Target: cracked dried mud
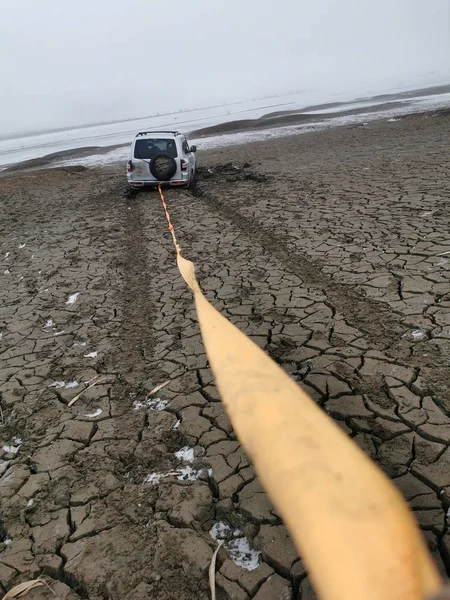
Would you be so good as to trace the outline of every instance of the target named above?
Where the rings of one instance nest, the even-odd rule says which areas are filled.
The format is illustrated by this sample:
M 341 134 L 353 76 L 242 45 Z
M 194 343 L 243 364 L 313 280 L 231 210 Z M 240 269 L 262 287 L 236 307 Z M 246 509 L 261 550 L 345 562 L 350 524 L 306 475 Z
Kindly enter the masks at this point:
M 204 352 L 191 295 L 179 275 L 158 194 L 145 191 L 133 199 L 125 199 L 123 166 L 98 169 L 66 168 L 12 173 L 0 179 L 0 390 L 2 407 L 0 470 L 0 591 L 44 573 L 60 599 L 201 600 L 209 597 L 207 571 L 217 538 L 227 539 L 218 556 L 217 586 L 220 600 L 310 599 L 314 597 L 304 568 L 282 522 L 264 492 L 224 413 Z M 166 197 L 184 254 L 195 262 L 201 286 L 210 301 L 277 361 L 378 464 L 397 485 L 410 504 L 442 573 L 450 569 L 450 536 L 446 515 L 450 505 L 450 281 L 448 113 L 439 113 L 342 128 L 200 154 L 201 169 L 194 191 L 167 190 Z M 46 588 L 33 589 L 29 600 L 54 597 Z M 165 380 L 171 382 L 150 399 L 146 394 Z M 78 400 L 69 408 L 68 402 L 83 390 Z

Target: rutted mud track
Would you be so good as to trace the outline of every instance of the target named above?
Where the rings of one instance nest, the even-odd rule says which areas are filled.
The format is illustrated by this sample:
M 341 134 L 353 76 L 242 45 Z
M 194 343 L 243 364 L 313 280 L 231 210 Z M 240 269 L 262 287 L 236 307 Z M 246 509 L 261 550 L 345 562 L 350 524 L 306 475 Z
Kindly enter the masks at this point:
M 209 532 L 227 536 L 226 549 L 220 552 L 217 580 L 222 599 L 313 598 L 304 568 L 234 435 L 218 397 L 201 343 L 191 296 L 177 272 L 171 241 L 156 193 L 142 193 L 133 200 L 123 199 L 123 172 L 119 169 L 87 170 L 67 169 L 13 174 L 0 180 L 0 330 L 0 383 L 2 419 L 0 582 L 4 589 L 44 571 L 60 598 L 185 600 L 208 598 L 207 569 L 215 545 Z M 449 116 L 438 115 L 329 131 L 203 155 L 199 180 L 194 192 L 168 191 L 166 196 L 185 256 L 195 261 L 203 291 L 217 307 L 280 363 L 392 478 L 411 504 L 441 570 L 450 569 L 450 538 L 445 515 L 450 505 L 450 419 L 449 378 L 450 338 L 448 183 L 447 136 Z M 69 407 L 67 403 L 98 375 L 105 377 Z M 30 593 L 30 599 L 54 597 L 42 587 Z M 154 397 L 146 398 L 147 392 L 166 380 L 171 382 Z

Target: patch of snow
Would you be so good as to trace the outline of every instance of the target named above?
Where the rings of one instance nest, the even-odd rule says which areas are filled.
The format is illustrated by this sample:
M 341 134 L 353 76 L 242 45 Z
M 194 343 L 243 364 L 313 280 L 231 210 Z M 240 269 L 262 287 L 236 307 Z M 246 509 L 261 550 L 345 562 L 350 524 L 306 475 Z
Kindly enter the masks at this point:
M 436 266 L 446 266 L 448 264 L 449 260 L 448 258 L 443 257 L 441 258 L 440 258 Z
M 15 445 L 20 445 L 24 442 L 23 441 L 22 439 L 15 436 L 14 438 L 13 436 L 13 441 Z
M 185 446 L 175 453 L 175 457 L 180 460 L 184 462 L 192 463 L 194 460 L 194 449 L 187 446 Z
M 420 328 L 416 328 L 411 331 L 411 334 L 414 342 L 422 341 L 422 340 L 427 338 L 427 336 L 425 332 Z
M 27 505 L 28 508 L 32 506 L 33 506 L 34 502 L 34 501 L 32 498 L 28 500 Z
M 6 446 L 2 446 L 2 450 L 8 454 L 15 454 L 18 452 L 19 448 L 19 447 L 4 445 Z
M 77 292 L 69 296 L 68 301 L 67 299 L 66 305 L 70 305 L 74 304 L 77 300 L 80 294 L 81 293 Z
M 432 215 L 434 211 L 426 211 L 421 213 L 420 212 L 419 217 L 426 217 Z
M 153 398 L 142 400 L 137 400 L 133 402 L 133 409 L 138 410 L 143 408 L 147 408 L 151 410 L 158 411 L 164 410 L 169 403 L 168 401 L 157 397 L 158 398 Z
M 250 571 L 255 570 L 259 565 L 259 559 L 260 553 L 252 548 L 248 539 L 244 536 L 242 531 L 238 529 L 234 529 L 226 522 L 221 521 L 215 523 L 209 531 L 211 538 L 215 541 L 220 540 L 224 540 L 224 547 L 228 552 L 231 560 L 238 566 Z
M 400 120 L 401 119 L 395 118 L 390 118 L 389 120 L 388 118 L 388 122 L 396 122 Z
M 7 546 L 8 546 L 12 543 L 12 539 L 11 538 L 7 538 L 2 542 Z
M 6 275 L 10 274 L 10 270 L 7 268 L 8 269 L 4 270 L 4 274 Z
M 48 319 L 45 324 L 44 327 L 44 328 L 48 328 L 53 327 L 56 325 L 54 321 L 52 319 Z
M 87 414 L 83 415 L 88 418 L 94 418 L 102 414 L 102 412 L 103 412 L 101 408 L 97 408 L 94 413 Z
M 191 481 L 189 482 L 197 481 L 203 473 L 203 469 L 197 469 L 190 466 L 191 465 L 187 465 L 183 467 L 163 473 L 162 472 L 158 473 L 154 472 L 146 476 L 143 483 L 148 483 L 154 485 L 159 484 L 162 479 L 168 479 L 166 478 L 176 477 L 180 481 Z
M 226 540 L 230 536 L 232 532 L 232 528 L 228 523 L 221 521 L 214 523 L 214 524 L 209 531 L 210 536 L 214 541 L 221 540 Z
M 259 564 L 259 557 L 261 553 L 252 548 L 251 548 L 249 540 L 245 537 L 239 537 L 229 542 L 227 548 L 229 552 L 231 560 L 238 566 L 247 570 L 252 571 L 258 568 Z
M 94 351 L 84 355 L 85 358 L 96 358 L 98 354 L 98 352 L 96 351 Z
M 151 410 L 161 411 L 162 410 L 167 407 L 167 405 L 170 403 L 166 400 L 164 400 L 160 398 L 156 398 L 152 399 L 147 400 L 147 407 Z
M 181 423 L 181 420 L 177 420 L 177 421 L 173 427 L 173 430 L 177 430 L 179 427 Z
M 195 481 L 199 479 L 203 472 L 203 469 L 196 469 L 188 465 L 179 469 L 179 473 L 177 479 L 181 481 Z
M 54 387 L 60 389 L 60 388 L 64 388 L 65 386 L 66 385 L 64 381 L 56 381 L 54 382 L 47 387 Z
M 0 331 L 0 340 L 2 340 L 3 336 L 3 331 Z
M 63 388 L 68 389 L 75 388 L 79 386 L 79 382 L 75 380 L 73 381 L 68 382 L 62 381 L 56 381 L 49 385 L 48 387 L 54 387 L 58 389 L 62 389 Z
M 159 484 L 159 483 L 161 479 L 161 474 L 155 473 L 151 473 L 144 479 L 144 483 L 147 483 L 155 485 Z
M 75 342 L 73 345 L 73 347 L 84 347 L 88 344 L 87 343 L 86 341 L 82 342 Z
M 53 334 L 54 336 L 58 336 L 62 335 L 67 331 L 63 330 L 62 331 L 58 331 Z
M 24 248 L 26 244 L 24 243 L 20 243 L 18 247 L 20 249 Z
M 5 254 L 4 258 L 7 259 L 9 257 L 10 253 L 9 251 Z
M 67 159 L 56 162 L 51 165 L 53 167 L 69 166 L 80 165 L 90 167 L 96 167 L 118 162 L 126 161 L 129 154 L 129 147 L 123 147 L 101 154 L 95 154 L 88 156 L 75 159 Z

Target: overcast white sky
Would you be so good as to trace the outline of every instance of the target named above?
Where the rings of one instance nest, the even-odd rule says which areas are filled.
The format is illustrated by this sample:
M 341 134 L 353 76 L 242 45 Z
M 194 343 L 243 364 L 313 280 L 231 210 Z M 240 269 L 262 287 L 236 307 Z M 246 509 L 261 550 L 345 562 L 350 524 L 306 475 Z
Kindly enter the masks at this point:
M 0 0 L 2 4 L 0 23 L 0 134 L 148 115 L 183 108 L 197 107 L 291 91 L 323 89 L 342 91 L 377 86 L 380 90 L 395 85 L 450 82 L 450 29 L 449 0 L 89 0 Z

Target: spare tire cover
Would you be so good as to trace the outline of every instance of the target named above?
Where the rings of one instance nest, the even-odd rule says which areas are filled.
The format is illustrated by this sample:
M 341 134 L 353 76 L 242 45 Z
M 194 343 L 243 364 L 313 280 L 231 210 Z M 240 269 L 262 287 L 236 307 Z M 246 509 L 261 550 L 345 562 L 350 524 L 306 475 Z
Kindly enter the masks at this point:
M 160 153 L 154 157 L 150 163 L 150 169 L 151 173 L 157 180 L 162 181 L 167 181 L 171 179 L 175 174 L 177 169 L 176 161 L 170 154 L 166 153 Z

